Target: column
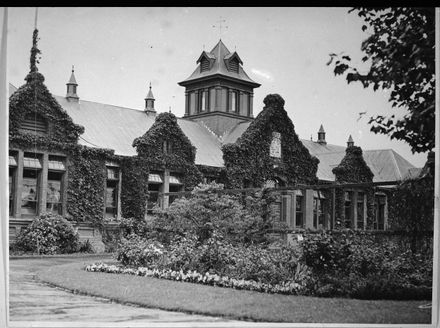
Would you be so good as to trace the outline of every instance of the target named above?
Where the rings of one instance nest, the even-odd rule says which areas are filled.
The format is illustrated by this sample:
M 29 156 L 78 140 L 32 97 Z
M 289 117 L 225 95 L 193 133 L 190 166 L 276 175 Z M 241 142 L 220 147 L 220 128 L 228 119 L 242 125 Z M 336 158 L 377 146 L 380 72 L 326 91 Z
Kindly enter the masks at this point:
M 61 197 L 62 203 L 62 216 L 65 217 L 68 215 L 67 208 L 67 198 L 68 178 L 68 172 L 69 162 L 68 164 L 69 159 L 67 157 L 65 160 L 65 167 L 66 169 L 63 174 L 62 179 L 61 186 L 62 184 L 62 193 Z
M 249 117 L 253 117 L 253 97 L 254 95 L 252 91 L 250 94 L 249 92 Z
M 364 230 L 367 230 L 367 216 L 368 210 L 367 212 L 368 206 L 368 201 L 367 192 L 364 193 L 364 198 L 363 202 L 364 206 L 363 205 L 364 213 L 363 217 L 364 219 Z
M 313 223 L 313 190 L 311 189 L 306 189 L 304 194 L 305 198 L 304 214 L 305 224 L 305 228 L 309 228 L 312 229 L 314 228 Z
M 164 172 L 163 191 L 163 193 L 168 193 L 169 191 L 169 181 L 170 171 L 167 169 L 165 169 Z M 164 195 L 163 198 L 163 207 L 164 209 L 168 208 L 169 204 L 169 197 L 168 195 Z
M 215 89 L 215 105 L 214 110 L 216 111 L 220 111 L 221 109 L 221 94 L 222 88 L 220 86 L 216 86 Z
M 45 213 L 46 211 L 47 190 L 48 178 L 48 153 L 44 153 L 43 156 L 41 176 L 39 177 L 40 181 L 39 194 L 38 205 L 39 203 L 39 209 L 38 214 Z
M 243 91 L 239 91 L 237 94 L 237 95 L 239 99 L 237 99 L 238 105 L 239 107 L 237 113 L 240 115 L 246 116 L 246 109 L 244 103 L 244 93 Z
M 19 150 L 17 156 L 17 169 L 14 189 L 15 193 L 14 202 L 14 217 L 16 218 L 20 218 L 21 216 L 21 199 L 22 195 L 23 177 L 23 162 L 24 152 L 21 150 Z
M 185 91 L 185 115 L 183 116 L 188 116 L 189 114 L 189 95 L 187 91 Z
M 385 197 L 384 214 L 384 230 L 388 230 L 388 196 L 386 193 Z
M 199 94 L 199 90 L 197 90 L 193 93 L 195 93 L 195 114 L 199 113 L 200 112 L 199 97 L 200 97 Z
M 122 180 L 122 172 L 120 167 L 118 167 L 118 173 L 119 171 L 118 178 L 118 183 L 117 200 L 117 218 L 120 219 L 121 217 L 121 198 Z M 146 209 L 145 207 L 145 211 L 146 213 Z

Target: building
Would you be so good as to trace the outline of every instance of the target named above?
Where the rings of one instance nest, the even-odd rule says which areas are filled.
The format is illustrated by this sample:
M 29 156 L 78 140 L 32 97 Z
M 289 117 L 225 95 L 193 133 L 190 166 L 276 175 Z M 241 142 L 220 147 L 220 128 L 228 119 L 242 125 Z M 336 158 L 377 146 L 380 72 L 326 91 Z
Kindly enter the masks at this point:
M 10 87 L 10 148 L 9 152 L 10 234 L 12 239 L 20 228 L 29 224 L 36 215 L 45 212 L 54 212 L 70 218 L 83 227 L 83 234 L 95 233 L 94 228 L 113 218 L 134 216 L 143 217 L 157 201 L 166 208 L 173 199 L 169 195 L 159 199 L 157 194 L 189 190 L 199 182 L 217 180 L 231 187 L 292 186 L 298 184 L 333 184 L 337 182 L 396 182 L 414 173 L 417 169 L 392 149 L 384 149 L 363 151 L 355 145 L 350 135 L 347 146 L 335 145 L 327 142 L 324 127 L 320 125 L 316 141 L 299 139 L 284 107 L 284 100 L 278 95 L 267 95 L 264 108 L 257 117 L 253 116 L 253 93 L 261 85 L 250 79 L 243 68 L 243 61 L 236 52 L 231 53 L 221 39 L 210 52 L 202 51 L 193 74 L 178 84 L 185 88 L 185 115 L 180 119 L 169 113 L 157 113 L 151 83 L 148 89 L 144 110 L 127 108 L 80 99 L 80 84 L 76 80 L 73 67 L 65 96 L 53 96 L 45 86 L 43 75 L 38 72 L 36 57 L 38 52 L 36 30 L 31 53 L 31 70 L 21 88 Z M 281 195 L 278 205 L 280 219 L 293 229 L 304 228 L 334 228 L 337 219 L 344 226 L 359 229 L 387 229 L 387 191 L 349 189 L 333 195 L 324 191 L 295 189 Z

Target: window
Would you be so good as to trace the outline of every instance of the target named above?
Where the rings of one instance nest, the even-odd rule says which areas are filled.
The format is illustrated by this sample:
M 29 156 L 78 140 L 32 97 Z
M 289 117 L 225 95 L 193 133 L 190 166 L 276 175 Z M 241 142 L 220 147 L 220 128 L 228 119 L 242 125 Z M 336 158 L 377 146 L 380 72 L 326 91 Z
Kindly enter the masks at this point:
M 208 71 L 209 71 L 210 65 L 210 64 L 209 60 L 205 57 L 204 56 L 201 60 L 201 72 Z
M 351 228 L 352 214 L 351 194 L 351 192 L 345 191 L 344 194 L 345 200 L 344 204 L 345 218 L 345 222 L 343 223 L 345 228 Z
M 321 198 L 314 197 L 313 200 L 313 224 L 314 228 L 319 229 L 324 229 L 325 227 L 324 203 L 324 199 L 319 199 Z
M 148 186 L 149 196 L 147 204 L 147 214 L 152 214 L 153 209 L 159 202 L 159 193 L 163 185 L 163 181 L 162 178 L 159 173 L 150 173 L 148 179 Z
M 360 192 L 359 191 L 357 198 L 357 229 L 364 229 L 364 193 Z
M 118 202 L 119 180 L 119 167 L 107 167 L 107 178 L 105 198 L 105 216 L 109 218 L 118 217 Z
M 30 113 L 25 116 L 25 117 L 21 125 L 21 126 L 20 130 L 23 132 L 37 134 L 46 134 L 47 132 L 47 123 L 45 119 L 40 115 L 36 113 Z
M 194 114 L 196 109 L 195 104 L 196 106 L 195 99 L 196 101 L 195 95 L 194 91 L 193 93 L 192 91 L 189 95 L 189 104 L 190 114 Z
M 208 111 L 213 111 L 215 108 L 216 89 L 214 88 L 210 88 L 209 91 L 209 104 Z
M 238 73 L 239 67 L 239 63 L 237 59 L 235 58 L 233 58 L 233 59 L 229 61 L 229 70 L 233 72 Z
M 273 132 L 272 135 L 272 139 L 270 147 L 270 156 L 276 158 L 281 158 L 281 134 L 278 132 Z
M 231 104 L 230 111 L 233 112 L 237 112 L 237 107 L 238 101 L 237 92 L 235 91 L 233 91 L 230 93 L 231 97 Z
M 46 212 L 51 213 L 58 214 L 62 215 L 62 184 L 63 172 L 49 171 L 48 174 L 47 189 L 46 208 Z
M 21 198 L 22 202 L 21 205 L 21 212 L 23 216 L 34 216 L 38 213 L 37 209 L 39 189 L 39 170 L 35 169 L 23 169 L 23 182 Z
M 296 228 L 304 228 L 303 208 L 303 198 L 302 194 L 303 193 L 299 194 L 300 192 L 297 191 L 296 200 L 296 205 L 295 203 L 296 208 L 295 225 Z
M 173 142 L 169 140 L 165 140 L 167 141 L 163 141 L 163 152 L 166 154 L 173 154 L 174 151 Z
M 199 94 L 200 99 L 199 104 L 199 112 L 202 112 L 206 110 L 208 106 L 207 105 L 209 102 L 208 97 L 209 99 L 209 95 L 207 90 L 201 90 Z
M 375 209 L 375 216 L 374 229 L 379 230 L 385 230 L 385 214 L 386 196 L 384 195 L 376 195 L 375 197 L 375 201 L 374 205 Z

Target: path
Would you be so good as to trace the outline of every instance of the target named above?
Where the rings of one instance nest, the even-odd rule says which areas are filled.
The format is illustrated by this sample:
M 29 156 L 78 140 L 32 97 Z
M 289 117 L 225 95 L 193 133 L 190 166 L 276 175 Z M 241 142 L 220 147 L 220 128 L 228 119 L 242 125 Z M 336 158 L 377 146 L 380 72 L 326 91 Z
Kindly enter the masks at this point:
M 103 298 L 79 295 L 40 283 L 36 279 L 35 274 L 39 269 L 49 265 L 65 264 L 85 259 L 69 258 L 58 258 L 10 259 L 9 264 L 10 271 L 9 280 L 9 305 L 10 321 L 50 321 L 75 322 L 79 321 L 90 322 L 96 322 L 100 321 L 109 322 L 138 323 L 183 323 L 194 322 L 205 323 L 240 322 L 221 318 L 189 314 L 118 304 Z

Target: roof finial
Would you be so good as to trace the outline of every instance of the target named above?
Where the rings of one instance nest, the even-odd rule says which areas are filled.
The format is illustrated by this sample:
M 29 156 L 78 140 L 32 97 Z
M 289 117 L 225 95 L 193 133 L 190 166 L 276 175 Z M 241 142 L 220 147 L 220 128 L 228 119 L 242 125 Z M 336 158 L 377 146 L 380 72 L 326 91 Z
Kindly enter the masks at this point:
M 35 29 L 37 29 L 38 12 L 38 7 L 36 7 L 35 15 L 34 28 Z
M 74 73 L 74 65 L 72 65 L 72 73 Z
M 149 83 L 149 88 L 151 91 L 152 86 L 151 81 Z
M 169 106 L 169 113 L 171 113 L 171 106 Z

